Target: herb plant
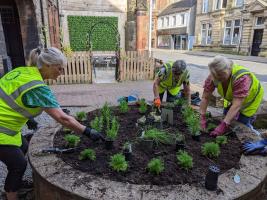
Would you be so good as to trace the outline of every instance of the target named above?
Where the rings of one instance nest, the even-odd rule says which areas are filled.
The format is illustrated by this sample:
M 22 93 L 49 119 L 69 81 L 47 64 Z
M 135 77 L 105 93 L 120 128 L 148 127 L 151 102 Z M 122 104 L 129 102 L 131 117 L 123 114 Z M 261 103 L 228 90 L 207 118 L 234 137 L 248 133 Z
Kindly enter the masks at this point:
M 126 171 L 128 166 L 128 164 L 126 160 L 125 161 L 125 156 L 120 153 L 119 153 L 117 154 L 116 154 L 112 156 L 111 157 L 110 163 L 109 164 L 112 168 L 113 170 L 118 172 L 121 171 Z
M 213 130 L 217 127 L 217 125 L 213 123 L 208 123 L 207 128 L 208 133 L 209 132 Z
M 81 112 L 77 112 L 76 115 L 76 119 L 80 121 L 82 121 L 86 120 L 86 112 L 82 111 Z
M 183 108 L 182 113 L 183 118 L 186 120 L 190 117 L 194 115 L 195 115 L 195 113 L 193 109 L 194 108 L 189 107 L 191 106 L 187 106 Z
M 190 115 L 192 116 L 189 116 L 186 118 L 186 122 L 189 130 L 192 135 L 195 136 L 200 135 L 200 131 L 201 127 L 200 128 L 199 118 L 195 115 Z
M 214 142 L 206 142 L 208 143 L 204 143 L 202 147 L 202 154 L 211 158 L 214 158 L 219 156 L 220 152 L 220 148 L 218 144 Z
M 147 104 L 145 100 L 143 99 L 138 103 L 140 103 L 139 112 L 143 114 L 146 113 L 147 109 Z
M 193 166 L 193 159 L 187 152 L 183 151 L 179 151 L 177 155 L 176 156 L 179 164 L 182 168 L 187 170 L 192 168 Z
M 177 142 L 181 142 L 185 140 L 185 139 L 184 135 L 178 132 L 177 134 L 176 132 L 175 139 Z
M 106 131 L 107 136 L 110 140 L 114 140 L 117 136 L 119 128 L 119 123 L 115 117 L 113 117 L 111 124 L 111 128 Z
M 154 141 L 157 146 L 159 143 L 166 144 L 172 144 L 173 138 L 167 133 L 163 131 L 159 130 L 155 128 L 152 129 L 146 130 L 143 136 L 143 139 L 148 139 L 153 140 L 153 143 Z
M 99 132 L 101 132 L 103 130 L 103 126 L 104 120 L 103 116 L 98 117 L 97 115 L 94 119 L 94 120 L 91 121 L 90 124 L 91 127 Z
M 103 116 L 103 123 L 107 131 L 108 130 L 110 129 L 110 123 L 112 116 L 111 110 L 109 106 L 108 107 L 108 103 L 105 103 L 103 107 L 102 107 L 100 111 L 102 116 Z
M 94 150 L 92 149 L 87 149 L 83 150 L 80 154 L 79 158 L 80 160 L 84 160 L 89 159 L 93 161 L 96 159 L 96 155 Z
M 178 99 L 174 101 L 174 105 L 177 106 L 182 106 L 186 104 L 187 100 L 183 98 L 178 98 Z
M 153 174 L 159 175 L 164 169 L 164 164 L 161 159 L 153 158 L 155 159 L 153 159 L 148 163 L 147 168 L 148 169 L 150 173 L 155 173 Z
M 120 101 L 120 106 L 119 104 L 120 112 L 123 113 L 127 113 L 129 110 L 128 102 L 124 100 Z
M 227 141 L 227 136 L 217 136 L 216 139 L 216 143 L 220 145 L 227 144 L 228 140 Z
M 80 137 L 77 136 L 72 134 L 66 134 L 64 138 L 67 143 L 67 146 L 70 147 L 75 147 L 79 144 L 80 140 Z

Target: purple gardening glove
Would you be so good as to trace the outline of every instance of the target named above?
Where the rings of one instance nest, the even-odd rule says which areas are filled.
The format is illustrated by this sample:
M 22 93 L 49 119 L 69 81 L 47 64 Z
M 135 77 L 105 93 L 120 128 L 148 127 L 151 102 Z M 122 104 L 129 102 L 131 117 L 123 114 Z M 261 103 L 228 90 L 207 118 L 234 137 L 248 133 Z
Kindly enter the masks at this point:
M 210 134 L 210 136 L 216 137 L 220 135 L 222 135 L 226 132 L 228 131 L 229 125 L 230 124 L 228 124 L 224 121 L 222 121 L 219 126 L 216 127 L 215 130 L 213 130 Z
M 205 114 L 201 114 L 200 122 L 201 128 L 204 132 L 205 131 L 207 127 L 207 123 L 206 116 Z

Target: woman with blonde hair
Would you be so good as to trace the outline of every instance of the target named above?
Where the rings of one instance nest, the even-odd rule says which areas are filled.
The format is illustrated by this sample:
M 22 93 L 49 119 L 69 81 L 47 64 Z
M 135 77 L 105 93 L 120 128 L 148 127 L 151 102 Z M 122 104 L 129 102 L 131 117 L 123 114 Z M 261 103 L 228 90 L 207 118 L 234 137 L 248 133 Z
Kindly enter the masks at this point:
M 210 74 L 205 82 L 204 89 L 200 106 L 201 120 L 201 128 L 205 131 L 207 124 L 205 115 L 209 101 L 211 95 L 216 87 L 218 92 L 224 99 L 224 112 L 225 116 L 220 124 L 216 129 L 209 134 L 215 137 L 223 134 L 227 131 L 232 120 L 235 119 L 249 127 L 253 128 L 251 124 L 263 98 L 264 92 L 263 88 L 258 80 L 254 74 L 244 67 L 234 63 L 230 60 L 225 57 L 221 56 L 217 56 L 207 65 L 209 66 Z
M 28 144 L 21 134 L 21 129 L 29 119 L 38 115 L 44 111 L 53 118 L 64 126 L 69 128 L 78 133 L 84 134 L 93 140 L 104 139 L 102 134 L 81 124 L 72 117 L 63 112 L 54 95 L 48 86 L 44 83 L 44 79 L 56 79 L 63 71 L 66 66 L 66 58 L 59 49 L 52 47 L 43 49 L 37 48 L 32 50 L 29 57 L 29 62 L 28 66 L 19 67 L 5 74 L 0 80 L 0 160 L 7 166 L 8 172 L 4 187 L 8 200 L 13 200 L 17 199 L 17 192 L 19 188 L 26 168 L 27 162 L 24 156 L 27 151 Z

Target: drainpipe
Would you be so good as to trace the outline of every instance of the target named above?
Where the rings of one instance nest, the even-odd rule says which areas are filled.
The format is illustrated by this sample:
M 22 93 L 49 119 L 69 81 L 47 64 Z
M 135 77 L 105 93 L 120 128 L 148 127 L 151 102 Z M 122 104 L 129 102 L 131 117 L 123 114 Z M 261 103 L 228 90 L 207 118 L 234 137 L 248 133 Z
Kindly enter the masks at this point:
M 44 30 L 45 25 L 44 18 L 43 5 L 42 0 L 39 0 L 40 4 L 41 16 L 42 26 L 41 30 L 44 38 L 44 48 L 47 48 L 47 41 L 45 29 Z
M 152 31 L 152 8 L 153 10 L 152 5 L 152 0 L 150 0 L 149 9 L 149 35 L 148 44 L 149 56 L 151 56 L 151 45 Z

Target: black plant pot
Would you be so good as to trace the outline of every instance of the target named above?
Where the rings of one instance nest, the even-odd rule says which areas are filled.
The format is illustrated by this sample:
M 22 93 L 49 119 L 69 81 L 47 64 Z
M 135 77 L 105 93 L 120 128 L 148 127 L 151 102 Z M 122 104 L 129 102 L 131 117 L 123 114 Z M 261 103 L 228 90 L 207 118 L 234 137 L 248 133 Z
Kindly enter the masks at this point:
M 184 141 L 176 141 L 176 148 L 175 149 L 176 151 L 183 150 L 185 149 L 185 145 Z
M 106 140 L 105 143 L 105 147 L 108 151 L 109 150 L 113 149 L 113 145 L 114 141 L 112 140 Z
M 123 153 L 125 157 L 125 158 L 126 161 L 130 161 L 132 157 L 132 152 L 127 151 L 129 150 L 124 150 Z
M 200 135 L 192 135 L 192 139 L 196 141 L 200 141 Z
M 210 167 L 209 165 L 209 170 L 206 176 L 205 181 L 205 188 L 208 190 L 215 191 L 217 188 L 218 177 L 220 172 L 220 170 L 218 166 L 212 165 Z
M 148 151 L 152 151 L 153 149 L 153 140 L 147 140 L 141 139 L 140 142 L 140 146 L 143 150 Z

